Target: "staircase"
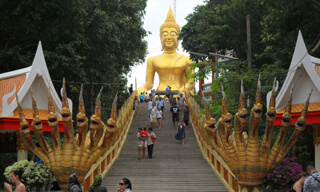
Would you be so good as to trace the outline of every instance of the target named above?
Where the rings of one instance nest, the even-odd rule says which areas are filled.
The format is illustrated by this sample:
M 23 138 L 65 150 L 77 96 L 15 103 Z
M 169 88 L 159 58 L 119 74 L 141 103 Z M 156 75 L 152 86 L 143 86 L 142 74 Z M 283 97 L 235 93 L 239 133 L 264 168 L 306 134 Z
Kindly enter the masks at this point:
M 117 192 L 118 184 L 123 177 L 125 177 L 131 180 L 133 192 L 160 192 L 164 191 L 203 192 L 224 192 L 228 191 L 205 160 L 204 160 L 196 140 L 191 124 L 189 122 L 189 130 L 186 130 L 185 144 L 181 146 L 180 142 L 174 139 L 176 131 L 173 127 L 170 112 L 170 105 L 168 102 L 164 112 L 164 117 L 162 121 L 162 130 L 157 130 L 157 123 L 153 130 L 158 138 L 154 146 L 153 159 L 148 159 L 147 148 L 145 158 L 138 160 L 137 134 L 139 126 L 149 128 L 150 124 L 147 120 L 147 104 L 144 103 L 139 105 L 139 117 L 134 117 L 128 134 L 127 139 L 117 160 L 110 169 L 104 178 L 102 184 L 107 187 L 108 191 L 113 192 Z

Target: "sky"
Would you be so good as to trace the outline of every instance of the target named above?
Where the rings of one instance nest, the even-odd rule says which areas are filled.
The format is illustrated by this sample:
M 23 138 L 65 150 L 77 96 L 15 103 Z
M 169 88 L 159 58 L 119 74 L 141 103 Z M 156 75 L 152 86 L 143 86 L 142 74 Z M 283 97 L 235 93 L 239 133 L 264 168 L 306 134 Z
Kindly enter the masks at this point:
M 151 32 L 145 39 L 148 43 L 148 53 L 145 59 L 145 62 L 132 68 L 132 72 L 128 74 L 128 86 L 133 83 L 133 88 L 136 89 L 135 84 L 135 78 L 137 81 L 137 89 L 145 83 L 147 59 L 153 56 L 162 54 L 161 50 L 160 33 L 160 27 L 165 21 L 168 12 L 170 7 L 171 7 L 174 13 L 174 0 L 148 0 L 146 10 L 146 14 L 144 18 L 144 29 Z M 198 5 L 204 4 L 203 0 L 176 0 L 176 23 L 181 27 L 187 23 L 186 19 L 187 15 L 193 12 L 194 8 Z M 156 72 L 155 76 L 153 89 L 156 89 L 159 83 L 159 78 Z M 188 56 L 188 53 L 184 52 L 180 44 L 178 53 L 183 54 Z M 197 82 L 195 87 L 198 87 Z

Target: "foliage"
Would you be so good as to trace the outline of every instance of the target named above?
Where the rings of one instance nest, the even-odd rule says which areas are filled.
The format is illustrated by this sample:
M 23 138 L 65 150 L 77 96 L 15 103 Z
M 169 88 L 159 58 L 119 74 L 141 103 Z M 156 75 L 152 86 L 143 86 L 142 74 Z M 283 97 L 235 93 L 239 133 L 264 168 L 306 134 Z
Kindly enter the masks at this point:
M 54 0 L 49 2 L 43 1 L 28 0 L 24 1 L 13 0 L 0 2 L 0 14 L 1 18 L 0 25 L 0 57 L 1 73 L 23 68 L 31 65 L 39 39 L 42 43 L 47 65 L 56 90 L 59 94 L 62 83 L 62 78 L 66 76 L 66 85 L 68 96 L 73 102 L 74 109 L 77 109 L 78 99 L 81 83 L 84 83 L 84 100 L 88 118 L 94 113 L 95 99 L 102 85 L 104 87 L 102 98 L 102 113 L 109 116 L 111 109 L 111 104 L 117 92 L 124 92 L 126 88 L 126 74 L 130 71 L 130 67 L 143 62 L 146 54 L 146 42 L 142 39 L 148 34 L 142 27 L 146 4 L 146 0 L 138 0 L 134 1 L 128 0 L 77 0 L 64 1 Z
M 313 0 L 253 0 L 207 0 L 206 3 L 195 8 L 193 13 L 187 16 L 187 24 L 182 28 L 180 36 L 183 47 L 186 51 L 196 52 L 208 55 L 211 52 L 233 55 L 239 59 L 227 65 L 221 64 L 221 58 L 217 67 L 209 67 L 208 60 L 215 60 L 211 56 L 207 57 L 202 57 L 190 54 L 195 63 L 193 69 L 199 68 L 199 72 L 193 73 L 196 79 L 204 79 L 213 71 L 219 73 L 219 77 L 215 79 L 212 85 L 212 94 L 214 94 L 215 100 L 211 102 L 211 112 L 216 120 L 221 116 L 221 84 L 223 84 L 228 100 L 228 109 L 231 114 L 236 114 L 240 92 L 240 83 L 243 78 L 246 96 L 249 104 L 246 109 L 251 109 L 255 99 L 255 94 L 257 87 L 258 74 L 261 73 L 262 103 L 264 107 L 263 111 L 266 111 L 266 101 L 265 97 L 272 88 L 272 85 L 275 77 L 279 82 L 279 87 L 282 87 L 292 56 L 299 30 L 301 30 L 308 50 L 312 49 L 319 42 L 320 36 L 318 27 L 320 23 L 319 10 L 320 3 Z M 296 144 L 288 154 L 298 156 L 299 162 L 303 164 L 314 160 L 313 154 L 312 140 L 306 138 L 312 138 L 307 129 L 301 136 L 304 140 L 299 138 Z M 247 14 L 251 16 L 252 62 L 253 66 L 250 70 L 247 65 L 247 52 L 246 19 Z M 263 116 L 258 127 L 265 127 L 265 119 Z M 315 52 L 314 56 L 320 57 L 320 48 Z M 263 135 L 264 129 L 259 129 L 259 136 Z M 274 136 L 278 135 L 278 131 L 274 131 Z
M 304 169 L 309 165 L 310 165 L 314 164 L 315 155 L 313 141 L 313 131 L 312 129 L 305 129 L 299 137 L 296 143 L 288 153 L 287 156 L 296 156 L 297 158 L 296 162 L 300 164 L 301 164 Z M 293 132 L 293 129 L 291 129 L 291 132 Z M 289 135 L 289 130 L 288 133 Z
M 14 163 L 13 165 L 9 166 L 5 169 L 4 175 L 9 182 L 10 182 L 10 175 L 12 171 L 21 169 L 24 170 L 21 181 L 25 184 L 27 190 L 35 190 L 39 191 L 44 188 L 47 192 L 48 191 L 52 188 L 53 184 L 56 180 L 54 176 L 50 173 L 50 169 L 44 165 L 35 163 L 34 162 L 30 162 L 26 160 L 25 160 Z
M 267 9 L 261 20 L 262 29 L 262 43 L 265 45 L 264 56 L 262 56 L 271 62 L 277 63 L 278 67 L 287 69 L 289 67 L 297 37 L 298 31 L 301 30 L 304 36 L 304 40 L 309 50 L 313 48 L 319 39 L 319 28 L 317 27 L 320 23 L 320 15 L 319 11 L 320 5 L 317 1 L 309 0 L 263 0 L 260 5 Z M 314 56 L 320 57 L 320 51 L 318 51 Z
M 302 170 L 302 166 L 296 162 L 295 162 L 297 158 L 295 157 L 286 157 L 283 161 L 267 174 L 267 182 L 270 188 L 274 191 L 286 191 L 291 188 L 295 181 L 299 180 L 299 174 L 303 172 Z
M 196 52 L 207 54 L 210 52 L 217 52 L 223 54 L 231 51 L 233 55 L 241 59 L 246 59 L 247 55 L 247 51 L 246 46 L 247 42 L 246 25 L 246 16 L 251 15 L 251 26 L 252 48 L 252 55 L 260 54 L 263 50 L 261 46 L 261 25 L 259 23 L 264 12 L 264 7 L 260 6 L 260 0 L 250 1 L 252 0 L 210 0 L 205 5 L 201 5 L 195 8 L 194 12 L 186 17 L 188 22 L 181 30 L 180 38 L 183 40 L 182 45 L 186 50 Z M 206 59 L 198 56 L 191 56 L 196 61 Z

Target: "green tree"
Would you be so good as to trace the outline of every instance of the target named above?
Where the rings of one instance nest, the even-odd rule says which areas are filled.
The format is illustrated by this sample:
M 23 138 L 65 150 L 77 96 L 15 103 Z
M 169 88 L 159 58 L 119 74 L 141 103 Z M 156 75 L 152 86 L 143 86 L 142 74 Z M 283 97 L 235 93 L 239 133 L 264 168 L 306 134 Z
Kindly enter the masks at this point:
M 51 2 L 30 0 L 22 1 L 0 1 L 0 14 L 1 18 L 0 25 L 0 36 L 1 46 L 0 63 L 1 67 L 0 73 L 22 68 L 31 65 L 38 42 L 41 39 L 47 64 L 57 92 L 60 92 L 63 77 L 66 77 L 68 97 L 72 98 L 74 105 L 74 109 L 77 109 L 79 89 L 84 82 L 84 96 L 87 115 L 91 116 L 94 110 L 94 101 L 101 87 L 104 86 L 102 97 L 102 108 L 104 116 L 109 116 L 111 104 L 116 93 L 122 93 L 126 88 L 126 74 L 130 71 L 130 67 L 143 62 L 146 54 L 146 42 L 142 40 L 148 33 L 142 27 L 142 20 L 145 14 L 146 0 L 131 1 L 127 0 L 120 1 L 116 0 L 97 0 L 61 1 L 55 0 Z

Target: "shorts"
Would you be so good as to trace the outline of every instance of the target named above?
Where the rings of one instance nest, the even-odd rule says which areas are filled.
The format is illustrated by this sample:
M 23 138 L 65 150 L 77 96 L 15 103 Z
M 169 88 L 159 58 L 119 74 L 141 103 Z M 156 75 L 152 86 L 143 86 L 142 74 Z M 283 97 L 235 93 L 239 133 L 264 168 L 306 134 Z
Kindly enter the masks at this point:
M 139 141 L 138 146 L 139 147 L 147 147 L 147 146 L 146 142 L 142 143 L 143 142 L 140 143 Z
M 172 122 L 179 122 L 179 115 L 177 113 L 176 117 L 174 114 L 172 117 Z
M 156 113 L 155 115 L 151 115 L 150 113 L 150 122 L 156 122 Z
M 161 120 L 163 118 L 157 118 L 157 120 Z
M 142 99 L 140 99 L 140 103 L 143 103 L 145 101 Z
M 188 126 L 188 124 L 189 120 L 184 120 L 185 125 Z

